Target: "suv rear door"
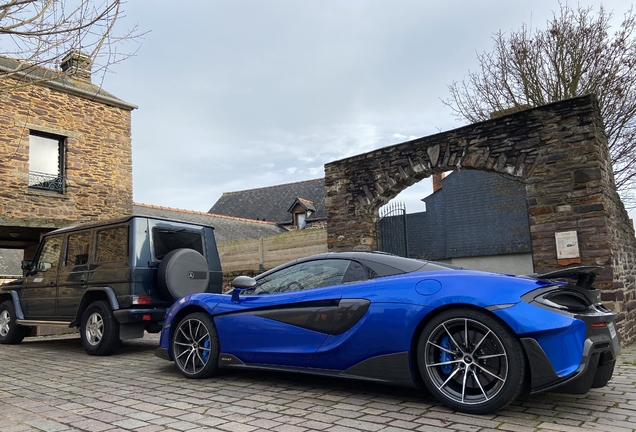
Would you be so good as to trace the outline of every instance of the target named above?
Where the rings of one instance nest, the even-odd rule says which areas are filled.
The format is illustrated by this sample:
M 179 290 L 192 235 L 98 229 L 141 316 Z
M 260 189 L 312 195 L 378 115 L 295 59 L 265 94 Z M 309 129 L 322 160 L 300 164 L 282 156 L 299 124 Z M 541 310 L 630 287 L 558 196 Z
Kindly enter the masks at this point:
M 85 291 L 90 278 L 89 263 L 92 258 L 93 230 L 83 230 L 69 233 L 66 237 L 65 242 L 66 246 L 64 255 L 61 261 L 60 266 L 58 281 L 57 303 L 59 316 L 71 320 L 75 317 L 81 299 Z

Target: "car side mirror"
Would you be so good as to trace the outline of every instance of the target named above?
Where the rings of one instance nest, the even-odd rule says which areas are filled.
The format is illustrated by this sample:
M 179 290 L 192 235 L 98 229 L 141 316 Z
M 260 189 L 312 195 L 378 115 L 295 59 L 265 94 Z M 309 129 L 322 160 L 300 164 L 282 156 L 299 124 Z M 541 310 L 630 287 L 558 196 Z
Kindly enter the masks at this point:
M 258 282 L 253 278 L 246 276 L 239 276 L 233 280 L 232 285 L 233 289 L 232 294 L 232 301 L 238 303 L 239 303 L 239 297 L 241 292 L 244 291 L 250 290 L 255 288 Z
M 52 268 L 52 264 L 47 262 L 40 262 L 38 265 L 38 271 L 46 271 Z
M 21 269 L 24 270 L 28 270 L 32 267 L 33 263 L 33 261 L 31 260 L 22 260 L 21 263 Z

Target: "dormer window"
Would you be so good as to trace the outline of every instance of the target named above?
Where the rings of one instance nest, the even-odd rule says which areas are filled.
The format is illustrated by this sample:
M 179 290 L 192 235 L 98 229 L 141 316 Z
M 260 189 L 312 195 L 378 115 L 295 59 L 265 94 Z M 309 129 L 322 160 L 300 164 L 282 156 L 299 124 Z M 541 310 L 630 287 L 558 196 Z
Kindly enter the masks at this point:
M 292 224 L 295 229 L 302 229 L 306 228 L 308 220 L 315 212 L 315 207 L 312 201 L 298 197 L 297 197 L 292 205 L 288 210 L 293 216 Z

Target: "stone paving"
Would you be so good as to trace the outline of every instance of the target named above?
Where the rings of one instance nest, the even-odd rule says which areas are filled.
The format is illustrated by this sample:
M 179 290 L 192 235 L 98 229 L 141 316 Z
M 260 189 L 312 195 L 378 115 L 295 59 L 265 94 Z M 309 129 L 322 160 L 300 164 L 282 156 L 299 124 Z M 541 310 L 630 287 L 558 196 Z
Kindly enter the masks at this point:
M 231 371 L 207 380 L 190 380 L 181 376 L 174 365 L 153 356 L 158 340 L 157 335 L 148 335 L 143 339 L 125 343 L 116 355 L 109 357 L 91 357 L 84 353 L 77 335 L 26 339 L 21 345 L 0 346 L 0 432 L 134 431 L 145 432 L 178 431 L 254 432 L 265 431 L 288 432 L 321 431 L 325 432 L 474 431 L 636 431 L 636 344 L 622 350 L 614 377 L 606 388 L 593 390 L 584 396 L 549 394 L 527 396 L 495 414 L 479 416 L 454 413 L 437 402 L 429 395 L 413 390 L 349 381 L 298 375 L 247 371 Z

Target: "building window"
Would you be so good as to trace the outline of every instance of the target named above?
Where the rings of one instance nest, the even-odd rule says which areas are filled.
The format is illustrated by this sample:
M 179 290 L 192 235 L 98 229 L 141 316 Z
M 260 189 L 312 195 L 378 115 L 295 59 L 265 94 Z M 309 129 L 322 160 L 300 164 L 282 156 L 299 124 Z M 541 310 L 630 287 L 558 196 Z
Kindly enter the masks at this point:
M 299 229 L 304 229 L 306 226 L 306 215 L 303 211 L 303 213 L 295 213 L 294 215 L 295 221 L 294 223 L 298 230 Z
M 63 193 L 63 168 L 64 138 L 58 136 L 40 133 L 31 132 L 29 139 L 29 175 L 28 186 L 31 188 L 48 190 Z

